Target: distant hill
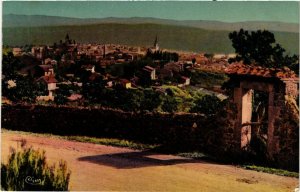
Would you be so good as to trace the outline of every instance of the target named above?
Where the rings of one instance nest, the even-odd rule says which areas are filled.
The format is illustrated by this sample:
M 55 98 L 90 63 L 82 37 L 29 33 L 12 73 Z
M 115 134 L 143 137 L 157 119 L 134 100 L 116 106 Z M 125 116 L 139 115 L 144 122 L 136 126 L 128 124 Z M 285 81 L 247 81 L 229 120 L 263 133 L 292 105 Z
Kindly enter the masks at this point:
M 151 46 L 156 35 L 158 35 L 160 47 L 170 49 L 219 53 L 230 53 L 234 51 L 228 38 L 229 31 L 238 30 L 242 27 L 249 30 L 263 29 L 267 29 L 274 32 L 276 40 L 280 44 L 290 53 L 299 53 L 299 24 L 293 24 L 274 22 L 252 22 L 228 23 L 213 21 L 181 21 L 150 18 L 115 18 L 93 19 L 84 19 L 36 15 L 32 16 L 18 15 L 3 15 L 3 45 L 10 45 L 41 44 L 47 44 L 51 45 L 55 42 L 59 42 L 60 39 L 64 39 L 66 32 L 70 34 L 71 38 L 83 43 L 93 42 L 106 43 L 114 43 L 143 46 Z
M 172 20 L 168 19 L 148 18 L 141 17 L 123 18 L 116 18 L 112 17 L 106 18 L 90 18 L 86 19 L 74 18 L 52 16 L 34 15 L 19 15 L 9 14 L 7 15 L 3 15 L 3 27 L 26 27 L 49 26 L 72 25 L 104 24 L 105 23 L 132 24 L 158 24 L 171 25 L 193 27 L 205 29 L 216 30 L 224 30 L 229 31 L 238 30 L 241 28 L 248 30 L 253 30 L 264 29 L 273 31 L 288 32 L 299 32 L 299 24 L 292 23 L 274 22 L 252 21 L 231 23 L 215 21 L 195 20 Z
M 143 46 L 152 46 L 156 35 L 158 35 L 160 47 L 168 49 L 209 52 L 216 53 L 230 53 L 234 52 L 228 37 L 228 31 L 214 30 L 208 30 L 197 28 L 170 25 L 150 24 L 119 24 L 110 23 L 106 24 L 63 26 L 35 27 L 17 27 L 3 28 L 3 45 L 47 44 L 52 46 L 54 42 L 59 42 L 59 40 L 63 40 L 66 34 L 69 33 L 70 37 L 81 43 L 91 43 L 95 42 L 100 43 L 113 43 Z M 299 53 L 299 38 L 298 33 L 280 32 L 274 32 L 277 42 L 283 46 L 289 53 Z

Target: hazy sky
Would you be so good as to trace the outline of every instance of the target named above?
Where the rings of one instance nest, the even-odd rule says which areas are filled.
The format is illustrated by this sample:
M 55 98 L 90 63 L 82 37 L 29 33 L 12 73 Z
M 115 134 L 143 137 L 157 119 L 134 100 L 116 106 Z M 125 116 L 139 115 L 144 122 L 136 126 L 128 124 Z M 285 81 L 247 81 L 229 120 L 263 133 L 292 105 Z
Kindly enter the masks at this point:
M 273 1 L 247 2 L 243 1 L 237 2 L 230 2 L 220 1 L 210 2 L 206 1 L 198 2 L 193 1 L 187 2 L 172 2 L 160 1 L 136 2 L 138 1 L 116 2 L 86 1 L 82 2 L 74 1 L 64 2 L 50 1 L 46 2 L 38 1 L 33 1 L 15 2 L 3 1 L 3 14 L 10 14 L 43 15 L 62 16 L 84 18 L 124 17 L 151 17 L 180 20 L 213 20 L 230 22 L 245 21 L 278 21 L 294 23 L 299 23 L 299 2 L 277 2 Z

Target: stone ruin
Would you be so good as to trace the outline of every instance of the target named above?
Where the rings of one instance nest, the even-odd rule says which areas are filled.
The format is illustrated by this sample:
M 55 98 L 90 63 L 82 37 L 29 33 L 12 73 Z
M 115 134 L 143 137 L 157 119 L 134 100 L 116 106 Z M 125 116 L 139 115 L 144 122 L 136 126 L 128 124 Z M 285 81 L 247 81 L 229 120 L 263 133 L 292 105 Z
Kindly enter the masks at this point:
M 267 130 L 267 157 L 274 162 L 280 167 L 291 168 L 298 167 L 299 151 L 299 109 L 296 101 L 298 98 L 299 92 L 298 85 L 299 87 L 298 77 L 294 72 L 287 68 L 279 69 L 269 68 L 265 68 L 257 66 L 245 65 L 241 63 L 233 63 L 225 71 L 230 78 L 231 91 L 230 102 L 231 112 L 228 117 L 230 124 L 229 129 L 232 129 L 226 134 L 225 132 L 225 140 L 236 150 L 241 150 L 247 146 L 256 130 L 254 125 L 260 124 L 262 122 L 251 122 L 252 117 L 253 95 L 253 91 L 261 91 L 268 94 L 268 109 L 265 111 L 268 113 Z

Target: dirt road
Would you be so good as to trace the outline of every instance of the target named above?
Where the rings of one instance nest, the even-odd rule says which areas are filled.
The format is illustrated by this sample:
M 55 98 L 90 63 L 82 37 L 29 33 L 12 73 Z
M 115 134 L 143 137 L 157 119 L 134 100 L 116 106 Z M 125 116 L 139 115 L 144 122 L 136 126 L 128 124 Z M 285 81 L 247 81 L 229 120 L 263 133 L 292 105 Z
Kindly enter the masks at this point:
M 58 162 L 60 158 L 66 160 L 71 171 L 70 190 L 80 190 L 85 191 L 89 190 L 100 191 L 181 191 L 210 191 L 214 192 L 218 191 L 243 192 L 251 191 L 268 192 L 285 191 L 292 192 L 298 184 L 298 179 L 294 178 L 278 176 L 259 172 L 241 169 L 230 165 L 224 165 L 216 164 L 169 155 L 154 154 L 130 149 L 106 146 L 94 144 L 75 142 L 41 135 L 37 136 L 8 131 L 2 131 L 1 142 L 2 161 L 6 162 L 10 147 L 20 147 L 20 140 L 25 138 L 28 146 L 32 146 L 37 149 L 42 149 L 46 151 L 47 160 L 51 163 Z

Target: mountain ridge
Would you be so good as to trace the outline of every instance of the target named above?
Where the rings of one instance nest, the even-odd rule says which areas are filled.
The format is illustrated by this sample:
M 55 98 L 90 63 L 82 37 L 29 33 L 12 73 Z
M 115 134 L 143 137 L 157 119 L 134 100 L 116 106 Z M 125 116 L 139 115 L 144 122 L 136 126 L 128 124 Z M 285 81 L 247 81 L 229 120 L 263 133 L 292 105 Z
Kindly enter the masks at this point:
M 299 24 L 293 23 L 289 23 L 273 21 L 253 21 L 231 22 L 214 21 L 206 20 L 179 20 L 165 19 L 150 17 L 140 17 L 120 18 L 116 17 L 98 18 L 80 18 L 66 17 L 56 16 L 34 15 L 5 14 L 3 17 L 3 28 L 12 27 L 32 27 L 51 26 L 74 25 L 79 25 L 100 24 L 109 23 L 132 24 L 147 23 L 162 24 L 200 28 L 204 29 L 213 30 L 233 31 L 242 28 L 246 30 L 253 30 L 264 29 L 272 31 L 287 32 L 299 33 Z
M 176 50 L 216 53 L 232 53 L 234 50 L 228 37 L 229 31 L 203 29 L 192 27 L 148 23 L 138 24 L 133 24 L 101 23 L 103 24 L 76 25 L 37 27 L 17 27 L 3 28 L 3 45 L 20 46 L 27 44 L 42 45 L 53 45 L 54 42 L 59 42 L 68 33 L 72 39 L 74 39 L 79 43 L 104 43 L 123 44 L 137 46 L 152 46 L 156 35 L 159 37 L 159 44 L 161 48 Z M 282 45 L 287 51 L 287 53 L 299 53 L 299 33 L 281 32 L 274 32 L 276 42 Z

